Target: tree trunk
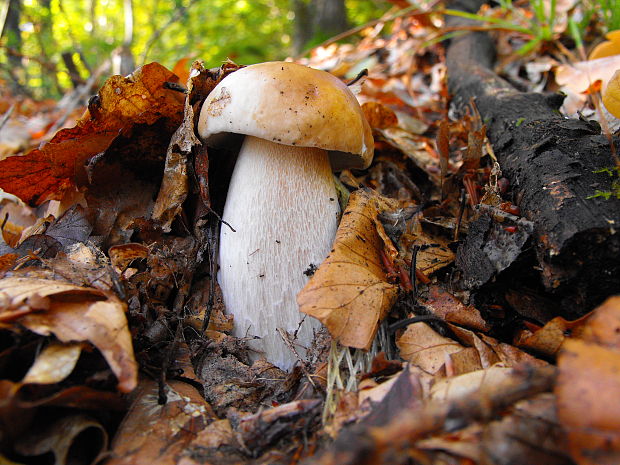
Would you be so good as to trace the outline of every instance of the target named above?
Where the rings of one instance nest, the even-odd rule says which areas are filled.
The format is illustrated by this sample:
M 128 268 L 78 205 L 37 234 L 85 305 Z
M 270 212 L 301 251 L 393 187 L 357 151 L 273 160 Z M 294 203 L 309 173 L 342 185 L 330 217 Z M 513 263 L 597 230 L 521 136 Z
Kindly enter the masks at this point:
M 3 36 L 6 37 L 6 44 L 7 48 L 16 53 L 9 53 L 8 56 L 9 63 L 14 67 L 21 67 L 21 57 L 20 57 L 22 41 L 21 32 L 19 28 L 19 23 L 22 9 L 21 0 L 9 0 L 8 12 L 6 18 L 6 23 L 3 32 Z
M 347 29 L 348 23 L 346 9 L 344 0 L 314 0 L 314 6 L 315 14 L 314 21 L 315 25 L 314 36 L 323 39 L 327 39 Z
M 127 75 L 131 74 L 135 69 L 135 61 L 131 49 L 133 41 L 133 27 L 134 23 L 133 6 L 133 0 L 123 0 L 124 16 L 124 38 L 122 46 L 117 49 L 113 52 L 113 70 L 114 74 Z
M 347 29 L 348 25 L 347 13 L 345 4 L 345 0 L 308 0 L 293 0 L 292 7 L 295 14 L 295 23 L 293 43 L 295 54 L 300 54 L 309 43 L 319 43 Z

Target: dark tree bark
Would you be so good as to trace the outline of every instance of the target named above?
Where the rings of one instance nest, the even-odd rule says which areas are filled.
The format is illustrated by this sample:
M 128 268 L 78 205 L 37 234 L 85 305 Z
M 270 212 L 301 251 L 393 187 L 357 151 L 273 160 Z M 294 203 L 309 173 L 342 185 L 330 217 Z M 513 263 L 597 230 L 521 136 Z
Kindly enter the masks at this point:
M 314 5 L 315 15 L 314 19 L 315 29 L 315 35 L 326 38 L 331 37 L 347 29 L 348 23 L 345 2 L 344 0 L 315 0 Z
M 612 189 L 610 176 L 594 173 L 598 169 L 615 166 L 609 142 L 595 122 L 565 119 L 558 111 L 563 99 L 557 94 L 521 93 L 492 71 L 495 55 L 494 44 L 486 33 L 474 32 L 452 39 L 447 51 L 448 87 L 454 98 L 452 104 L 462 112 L 473 101 L 487 127 L 487 134 L 501 167 L 503 175 L 509 179 L 516 202 L 524 216 L 534 224 L 534 242 L 542 282 L 547 290 L 560 296 L 564 313 L 571 315 L 584 313 L 620 288 L 620 236 L 617 232 L 620 221 L 620 199 L 591 198 L 597 188 L 603 191 Z M 451 7 L 475 13 L 482 2 L 461 0 Z M 474 266 L 478 251 L 461 250 Z M 462 19 L 448 18 L 449 25 L 463 24 Z
M 313 39 L 321 41 L 325 40 L 347 29 L 348 23 L 345 0 L 298 0 L 293 0 L 292 7 L 295 14 L 295 23 L 293 43 L 296 55 L 301 53 L 306 45 Z

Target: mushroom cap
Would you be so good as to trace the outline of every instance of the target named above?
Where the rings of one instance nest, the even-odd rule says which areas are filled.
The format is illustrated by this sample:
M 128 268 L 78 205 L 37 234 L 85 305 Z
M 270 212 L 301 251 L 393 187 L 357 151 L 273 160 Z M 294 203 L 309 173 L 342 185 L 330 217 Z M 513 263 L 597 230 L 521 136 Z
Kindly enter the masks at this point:
M 320 148 L 329 151 L 332 168 L 337 171 L 346 168 L 367 168 L 372 160 L 374 145 L 371 129 L 356 98 L 346 85 L 337 78 L 327 72 L 288 62 L 266 62 L 242 68 L 229 75 L 218 84 L 204 101 L 197 128 L 199 135 L 208 145 L 219 146 L 229 142 L 231 134 L 249 135 L 285 145 Z

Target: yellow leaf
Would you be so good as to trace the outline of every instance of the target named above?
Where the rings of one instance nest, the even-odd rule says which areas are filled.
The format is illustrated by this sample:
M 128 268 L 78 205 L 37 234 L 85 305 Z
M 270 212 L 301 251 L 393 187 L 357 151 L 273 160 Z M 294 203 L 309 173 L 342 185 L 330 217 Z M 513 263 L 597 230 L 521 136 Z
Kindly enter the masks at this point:
M 616 55 L 620 54 L 620 30 L 616 30 L 610 32 L 606 34 L 607 41 L 605 41 L 599 44 L 590 52 L 589 59 L 590 60 Z
M 603 102 L 608 111 L 616 117 L 620 119 L 620 70 L 617 70 L 613 75 L 607 86 L 605 91 L 603 95 Z

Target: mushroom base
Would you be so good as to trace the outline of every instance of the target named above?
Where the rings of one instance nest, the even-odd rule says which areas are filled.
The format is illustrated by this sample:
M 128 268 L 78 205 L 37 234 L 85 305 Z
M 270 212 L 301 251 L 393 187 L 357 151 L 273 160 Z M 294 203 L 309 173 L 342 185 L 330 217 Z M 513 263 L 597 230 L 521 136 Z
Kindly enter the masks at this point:
M 314 337 L 314 330 L 321 326 L 318 321 L 299 312 L 295 297 L 309 279 L 305 273 L 320 265 L 330 251 L 337 227 L 340 210 L 327 152 L 321 149 L 286 146 L 249 136 L 243 142 L 231 180 L 224 211 L 223 218 L 235 231 L 223 224 L 220 237 L 220 269 L 218 278 L 227 309 L 235 318 L 235 335 L 239 337 L 260 337 L 250 343 L 258 359 L 262 354 L 272 363 L 288 371 L 298 359 L 288 345 L 284 343 L 278 329 L 288 332 L 298 354 L 303 358 Z

